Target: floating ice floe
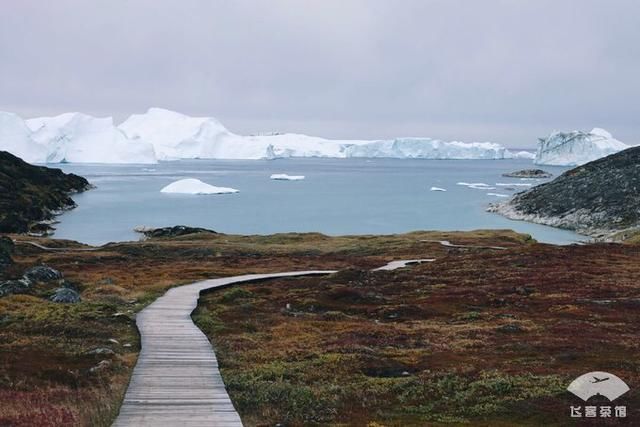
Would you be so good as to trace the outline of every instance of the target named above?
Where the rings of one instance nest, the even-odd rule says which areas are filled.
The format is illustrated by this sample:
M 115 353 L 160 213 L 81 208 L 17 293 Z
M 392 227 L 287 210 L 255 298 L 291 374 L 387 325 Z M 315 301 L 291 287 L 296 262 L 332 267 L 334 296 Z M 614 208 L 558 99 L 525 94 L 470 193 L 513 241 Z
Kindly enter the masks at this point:
M 282 180 L 293 181 L 304 180 L 306 176 L 298 175 L 277 174 L 272 174 L 269 179 L 276 180 Z
M 497 183 L 494 185 L 498 186 L 502 186 L 509 187 L 513 186 L 522 187 L 529 187 L 533 185 L 529 183 Z
M 431 187 L 430 190 L 431 191 L 446 192 L 447 190 L 443 188 L 437 187 Z
M 465 186 L 469 188 L 483 190 L 491 190 L 496 188 L 488 185 L 488 184 L 480 182 L 475 183 L 459 182 L 455 185 Z
M 471 183 L 463 182 L 457 182 L 456 185 L 465 186 L 488 186 L 488 184 L 480 182 Z
M 496 193 L 490 193 L 492 192 L 486 194 L 490 196 L 501 197 L 510 197 L 510 196 L 506 194 Z
M 203 182 L 197 179 L 189 178 L 185 178 L 174 182 L 166 186 L 160 190 L 163 193 L 192 194 L 202 195 L 213 194 L 227 194 L 240 192 L 239 190 L 225 187 L 217 187 Z

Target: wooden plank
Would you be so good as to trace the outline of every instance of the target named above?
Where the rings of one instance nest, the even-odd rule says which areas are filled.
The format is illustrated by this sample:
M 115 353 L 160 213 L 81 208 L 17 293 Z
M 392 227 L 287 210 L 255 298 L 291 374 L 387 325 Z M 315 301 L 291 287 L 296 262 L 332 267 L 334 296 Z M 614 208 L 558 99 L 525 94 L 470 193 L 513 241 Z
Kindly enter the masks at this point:
M 191 315 L 196 306 L 201 291 L 236 283 L 282 277 L 327 274 L 333 271 L 303 271 L 269 274 L 256 274 L 209 280 L 170 289 L 167 293 L 139 313 L 135 319 L 141 335 L 142 348 L 118 416 L 113 425 L 117 427 L 132 426 L 176 426 L 180 427 L 203 426 L 238 427 L 243 425 L 228 395 L 219 371 L 216 357 L 207 338 L 192 322 Z

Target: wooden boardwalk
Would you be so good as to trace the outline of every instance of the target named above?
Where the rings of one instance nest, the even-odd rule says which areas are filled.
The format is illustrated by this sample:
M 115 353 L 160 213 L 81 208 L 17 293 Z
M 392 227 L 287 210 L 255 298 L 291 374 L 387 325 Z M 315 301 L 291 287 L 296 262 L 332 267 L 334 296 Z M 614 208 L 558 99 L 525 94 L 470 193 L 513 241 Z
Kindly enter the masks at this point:
M 113 426 L 165 426 L 180 427 L 203 426 L 237 427 L 243 425 L 227 393 L 219 371 L 216 358 L 208 339 L 192 322 L 191 316 L 202 290 L 221 287 L 235 283 L 290 276 L 327 274 L 333 271 L 301 271 L 270 274 L 256 274 L 209 280 L 173 288 L 138 314 L 136 320 L 141 336 L 142 348 L 120 411 Z

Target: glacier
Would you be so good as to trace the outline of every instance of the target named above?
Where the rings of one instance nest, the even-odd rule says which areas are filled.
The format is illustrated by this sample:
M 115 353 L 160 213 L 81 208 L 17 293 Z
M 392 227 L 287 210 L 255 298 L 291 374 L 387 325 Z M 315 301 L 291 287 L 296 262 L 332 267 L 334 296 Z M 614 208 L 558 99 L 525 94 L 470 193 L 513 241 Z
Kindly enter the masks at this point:
M 193 117 L 162 108 L 150 108 L 145 113 L 132 115 L 119 125 L 115 125 L 111 117 L 100 118 L 80 113 L 67 113 L 52 117 L 43 117 L 24 120 L 13 113 L 0 113 L 0 150 L 7 150 L 24 158 L 31 163 L 55 163 L 66 162 L 89 163 L 119 163 L 152 164 L 161 161 L 184 159 L 235 159 L 242 160 L 299 157 L 358 158 L 482 159 L 528 158 L 533 154 L 525 151 L 512 152 L 500 144 L 488 142 L 450 142 L 437 139 L 416 137 L 381 140 L 353 140 L 329 139 L 293 133 L 276 133 L 243 136 L 232 132 L 213 117 Z
M 536 165 L 567 166 L 578 166 L 603 157 L 610 155 L 630 147 L 630 146 L 615 139 L 610 133 L 603 129 L 599 128 L 595 128 L 588 132 L 581 131 L 563 132 L 554 132 L 545 138 L 540 138 L 534 161 Z

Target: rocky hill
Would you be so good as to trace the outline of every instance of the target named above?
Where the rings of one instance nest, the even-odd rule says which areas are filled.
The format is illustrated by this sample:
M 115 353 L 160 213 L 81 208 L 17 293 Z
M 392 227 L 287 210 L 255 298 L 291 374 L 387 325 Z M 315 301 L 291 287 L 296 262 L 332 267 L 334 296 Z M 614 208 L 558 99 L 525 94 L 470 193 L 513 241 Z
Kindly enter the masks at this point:
M 76 206 L 70 195 L 90 188 L 90 184 L 85 178 L 72 174 L 67 174 L 58 169 L 32 165 L 5 151 L 0 151 L 0 232 L 4 233 L 45 232 L 51 227 L 41 222 L 51 220 L 58 211 L 72 208 Z
M 568 171 L 549 183 L 542 184 L 524 192 L 516 194 L 513 198 L 505 202 L 491 205 L 488 209 L 512 219 L 523 220 L 574 230 L 580 233 L 599 238 L 624 240 L 640 232 L 640 147 L 633 147 L 628 149 L 588 163 Z

